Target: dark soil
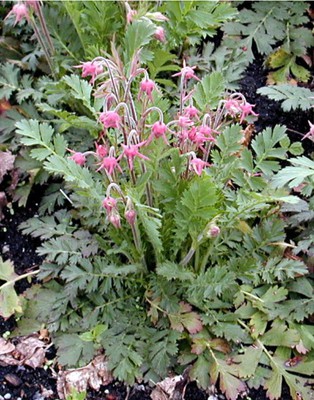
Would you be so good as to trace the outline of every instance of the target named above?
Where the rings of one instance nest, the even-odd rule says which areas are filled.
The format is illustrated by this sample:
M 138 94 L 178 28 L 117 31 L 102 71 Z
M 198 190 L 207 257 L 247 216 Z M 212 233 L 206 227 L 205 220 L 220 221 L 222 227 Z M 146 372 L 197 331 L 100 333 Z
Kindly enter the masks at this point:
M 287 133 L 293 143 L 301 141 L 303 135 L 309 131 L 309 120 L 313 121 L 313 111 L 309 111 L 305 112 L 300 110 L 296 110 L 288 112 L 284 112 L 281 107 L 279 102 L 269 99 L 265 96 L 256 93 L 257 89 L 266 85 L 268 70 L 263 66 L 264 61 L 262 57 L 256 56 L 255 61 L 248 66 L 246 73 L 240 84 L 241 88 L 240 91 L 246 98 L 248 102 L 255 105 L 254 110 L 260 115 L 254 124 L 257 133 L 268 127 L 272 128 L 276 125 L 285 125 L 287 128 Z M 314 142 L 306 138 L 302 143 L 305 151 L 305 155 L 309 155 L 314 152 Z

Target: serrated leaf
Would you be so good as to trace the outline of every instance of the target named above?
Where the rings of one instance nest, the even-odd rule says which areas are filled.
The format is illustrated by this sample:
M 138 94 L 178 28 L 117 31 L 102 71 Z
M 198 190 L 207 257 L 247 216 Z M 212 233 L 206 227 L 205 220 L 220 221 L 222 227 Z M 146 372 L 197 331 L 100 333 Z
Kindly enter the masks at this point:
M 263 87 L 258 89 L 257 93 L 264 95 L 271 99 L 278 101 L 282 101 L 281 107 L 282 105 L 283 110 L 287 112 L 299 108 L 304 111 L 309 109 L 313 106 L 314 102 L 313 97 L 313 93 L 309 89 L 293 85 L 285 84 L 281 84 L 279 85 L 272 85 Z
M 54 339 L 57 346 L 57 353 L 58 361 L 61 365 L 65 366 L 74 367 L 79 365 L 81 366 L 91 361 L 94 354 L 94 348 L 92 342 L 83 341 L 78 335 L 74 334 L 65 334 Z
M 124 47 L 126 50 L 126 62 L 132 59 L 136 52 L 149 43 L 156 29 L 155 25 L 148 19 L 141 19 L 135 21 L 131 24 L 128 25 L 125 35 L 124 42 Z
M 166 278 L 168 280 L 176 279 L 182 281 L 191 281 L 194 277 L 194 273 L 175 263 L 168 261 L 167 261 L 163 263 L 159 265 L 158 265 L 156 270 L 157 274 L 162 276 Z
M 211 109 L 217 107 L 219 100 L 220 100 L 225 89 L 225 85 L 224 78 L 221 72 L 217 71 L 205 76 L 196 86 L 195 92 L 194 92 L 193 96 L 198 106 L 202 110 L 206 110 L 208 106 Z
M 167 314 L 171 324 L 171 328 L 180 332 L 183 332 L 185 328 L 189 333 L 194 334 L 201 331 L 203 327 L 201 320 L 199 315 L 195 312 L 190 311 L 191 309 L 190 305 L 182 302 L 180 304 L 180 312 L 176 314 Z

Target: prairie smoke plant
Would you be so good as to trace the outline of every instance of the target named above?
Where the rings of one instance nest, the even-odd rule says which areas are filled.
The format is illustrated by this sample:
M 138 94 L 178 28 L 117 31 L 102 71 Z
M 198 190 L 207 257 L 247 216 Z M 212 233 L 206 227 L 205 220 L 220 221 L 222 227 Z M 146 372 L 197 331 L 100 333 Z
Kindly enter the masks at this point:
M 308 339 L 312 333 L 299 319 L 301 300 L 305 319 L 312 314 L 312 291 L 310 282 L 306 280 L 307 268 L 300 259 L 287 253 L 292 243 L 285 243 L 285 220 L 280 209 L 282 202 L 295 201 L 282 187 L 278 190 L 272 186 L 281 162 L 293 148 L 283 126 L 265 130 L 244 143 L 247 119 L 258 116 L 241 93 L 226 94 L 214 107 L 199 100 L 203 82 L 197 77 L 194 66 L 184 64 L 179 76 L 178 93 L 171 99 L 164 97 L 158 84 L 140 64 L 138 53 L 123 67 L 117 50 L 112 59 L 100 57 L 82 64 L 82 76 L 92 76 L 93 83 L 82 82 L 75 75 L 70 82 L 80 87 L 80 98 L 88 115 L 71 126 L 71 135 L 78 130 L 79 123 L 87 121 L 94 139 L 81 141 L 79 149 L 69 150 L 71 156 L 66 156 L 67 132 L 57 133 L 48 124 L 32 120 L 17 123 L 17 132 L 26 146 L 38 146 L 31 154 L 48 173 L 63 177 L 65 182 L 64 193 L 70 201 L 71 210 L 60 210 L 46 219 L 54 228 L 43 229 L 44 219 L 35 221 L 36 229 L 44 233 L 40 254 L 48 256 L 41 273 L 45 283 L 43 294 L 31 293 L 29 307 L 45 304 L 39 316 L 55 336 L 61 361 L 67 363 L 63 356 L 64 350 L 70 358 L 74 349 L 79 348 L 75 361 L 83 356 L 86 363 L 97 353 L 104 352 L 114 376 L 131 384 L 137 379 L 155 380 L 163 377 L 180 362 L 189 365 L 190 375 L 205 387 L 218 378 L 228 397 L 233 400 L 247 388 L 239 377 L 248 375 L 247 364 L 266 372 L 262 380 L 267 385 L 278 382 L 280 373 L 303 394 L 306 390 L 283 365 L 300 351 L 309 352 L 313 343 Z M 297 294 L 305 286 L 307 293 L 304 298 L 296 299 Z M 307 137 L 312 137 L 312 123 Z M 302 377 L 308 369 L 304 363 Z

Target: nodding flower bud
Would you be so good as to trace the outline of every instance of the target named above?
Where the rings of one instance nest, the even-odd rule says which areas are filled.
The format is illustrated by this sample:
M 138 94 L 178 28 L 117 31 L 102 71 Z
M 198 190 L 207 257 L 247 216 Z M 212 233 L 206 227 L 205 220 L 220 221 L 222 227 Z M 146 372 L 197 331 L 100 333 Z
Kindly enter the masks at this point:
M 110 128 L 119 128 L 119 127 L 121 123 L 121 118 L 119 114 L 115 111 L 107 111 L 101 113 L 99 118 L 100 122 L 105 126 L 103 127 L 107 129 Z
M 217 238 L 215 237 L 219 236 L 220 232 L 220 228 L 219 227 L 215 225 L 211 225 L 207 233 L 207 237 L 212 238 Z
M 117 229 L 120 229 L 121 227 L 121 219 L 119 214 L 117 210 L 114 209 L 109 215 L 108 218 L 109 222 Z
M 103 66 L 98 62 L 86 61 L 88 62 L 82 62 L 82 64 L 78 66 L 75 66 L 75 68 L 82 68 L 82 77 L 92 76 L 91 77 L 91 84 L 95 84 L 94 83 L 99 74 L 103 73 Z
M 140 90 L 141 92 L 145 92 L 151 101 L 152 101 L 152 92 L 155 88 L 155 84 L 153 80 L 146 78 L 142 80 L 140 84 Z
M 130 210 L 125 211 L 125 217 L 127 221 L 130 225 L 134 225 L 136 218 L 137 214 L 135 210 L 134 209 L 130 209 Z
M 157 28 L 154 34 L 155 39 L 163 43 L 167 40 L 166 39 L 164 28 L 160 27 L 157 27 Z
M 160 121 L 156 121 L 152 126 L 152 128 L 151 130 L 153 135 L 157 138 L 164 136 L 167 130 L 167 125 Z
M 108 196 L 103 200 L 102 205 L 106 210 L 108 215 L 115 209 L 117 208 L 117 200 L 114 198 L 110 196 Z
M 188 117 L 189 118 L 198 118 L 198 115 L 200 112 L 197 108 L 191 105 L 187 107 L 186 107 L 184 111 L 184 115 Z
M 106 146 L 104 145 L 100 145 L 102 144 L 95 143 L 96 151 L 96 153 L 97 157 L 101 159 L 107 156 L 108 152 L 108 150 Z
M 81 166 L 83 166 L 85 164 L 86 160 L 86 158 L 84 154 L 80 152 L 76 152 L 70 151 L 73 152 L 73 155 L 68 158 L 72 160 L 75 162 L 75 163 Z

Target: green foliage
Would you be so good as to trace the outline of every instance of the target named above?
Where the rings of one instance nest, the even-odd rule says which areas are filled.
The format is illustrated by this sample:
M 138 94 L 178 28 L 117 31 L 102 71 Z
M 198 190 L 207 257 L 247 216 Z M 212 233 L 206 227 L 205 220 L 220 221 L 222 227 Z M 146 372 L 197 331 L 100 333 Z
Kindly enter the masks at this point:
M 75 389 L 73 388 L 72 387 L 71 392 L 68 396 L 67 394 L 66 400 L 85 400 L 87 395 L 86 391 L 79 392 Z
M 193 46 L 199 43 L 204 37 L 212 37 L 215 33 L 218 27 L 223 23 L 229 20 L 236 15 L 236 10 L 228 3 L 222 3 L 217 1 L 209 2 L 200 2 L 192 0 L 191 1 L 179 2 L 166 2 L 162 8 L 162 10 L 169 18 L 169 31 L 171 40 L 178 46 L 181 45 L 180 41 L 184 41 Z
M 266 86 L 258 89 L 257 93 L 264 95 L 273 100 L 282 101 L 281 106 L 283 110 L 287 112 L 291 110 L 295 110 L 299 108 L 304 111 L 309 109 L 314 106 L 313 97 L 313 93 L 309 89 L 292 85 L 286 84 L 279 85 L 271 86 Z
M 247 146 L 239 119 L 218 106 L 227 88 L 233 87 L 251 56 L 254 44 L 262 54 L 271 54 L 273 43 L 283 41 L 285 51 L 297 58 L 305 53 L 309 41 L 295 38 L 290 49 L 282 33 L 290 20 L 288 40 L 292 44 L 293 30 L 305 21 L 301 15 L 304 5 L 284 4 L 282 8 L 271 2 L 252 3 L 252 10 L 242 10 L 238 17 L 240 22 L 227 25 L 225 31 L 241 36 L 232 47 L 225 36 L 222 50 L 207 44 L 200 59 L 205 63 L 208 55 L 207 75 L 193 87 L 193 79 L 181 79 L 179 96 L 176 91 L 166 98 L 159 87 L 153 89 L 152 96 L 139 86 L 143 78 L 142 63 L 150 66 L 149 77 L 158 83 L 176 89 L 168 74 L 179 71 L 175 53 L 185 52 L 204 38 L 212 37 L 219 26 L 235 17 L 235 10 L 227 2 L 164 2 L 160 9 L 170 20 L 161 25 L 166 29 L 166 43 L 159 43 L 154 36 L 157 26 L 161 26 L 155 3 L 132 4 L 136 9 L 132 22 L 125 27 L 126 4 L 115 2 L 63 2 L 44 7 L 49 25 L 60 15 L 52 31 L 57 51 L 58 81 L 43 80 L 42 89 L 12 66 L 5 66 L 2 71 L 5 97 L 36 101 L 40 113 L 18 122 L 16 132 L 21 144 L 31 151 L 19 163 L 42 172 L 41 181 L 50 176 L 64 182 L 53 187 L 40 211 L 49 213 L 32 219 L 20 227 L 24 232 L 43 241 L 37 252 L 45 258 L 38 277 L 45 283 L 34 286 L 25 293 L 25 317 L 21 321 L 20 331 L 26 332 L 33 325 L 44 324 L 49 330 L 58 349 L 58 363 L 72 367 L 88 363 L 100 349 L 105 353 L 111 370 L 116 378 L 132 384 L 138 379 L 157 381 L 166 376 L 169 370 L 180 371 L 178 363 L 191 365 L 190 375 L 205 388 L 216 382 L 228 399 L 235 399 L 246 389 L 246 385 L 265 386 L 271 399 L 281 397 L 281 382 L 286 381 L 293 395 L 300 391 L 304 400 L 310 400 L 310 387 L 313 370 L 314 332 L 307 322 L 314 312 L 313 283 L 303 260 L 290 256 L 285 230 L 289 223 L 282 216 L 283 204 L 294 217 L 300 210 L 299 218 L 310 218 L 313 206 L 300 205 L 296 196 L 290 196 L 285 184 L 306 183 L 303 194 L 311 195 L 312 187 L 311 161 L 305 157 L 294 158 L 293 168 L 303 167 L 307 172 L 279 170 L 288 153 L 298 156 L 303 149 L 291 143 L 282 125 L 262 131 Z M 62 76 L 72 63 L 101 55 L 108 57 L 100 58 L 104 72 L 92 84 L 74 74 Z M 200 108 L 199 118 L 192 118 L 196 133 L 202 124 L 213 130 L 213 140 L 198 144 L 193 141 L 193 128 L 180 126 L 180 119 L 189 103 Z M 106 127 L 99 115 L 116 109 L 120 120 L 116 127 Z M 152 126 L 157 121 L 169 123 L 164 137 L 152 136 Z M 103 162 L 109 152 L 120 165 L 113 172 L 105 168 Z M 12 288 L 17 278 L 11 268 L 3 286 Z M 68 210 L 53 211 L 54 204 L 60 202 L 60 193 L 67 203 Z M 310 249 L 312 237 L 306 237 L 297 250 Z M 104 147 L 105 155 L 96 153 L 93 140 Z M 112 57 L 105 56 L 116 30 L 115 44 L 111 44 Z M 62 22 L 69 30 L 69 37 L 62 31 Z M 237 59 L 237 65 L 229 68 L 228 62 Z M 179 115 L 173 108 L 179 102 Z M 10 312 L 20 310 L 11 304 Z M 298 365 L 288 365 L 296 358 Z M 107 17 L 99 20 L 99 13 Z
M 199 82 L 196 86 L 195 92 L 193 96 L 198 106 L 202 110 L 206 111 L 206 106 L 212 108 L 217 107 L 220 100 L 224 92 L 225 88 L 223 76 L 220 72 L 213 72 L 213 73 L 204 77 L 201 82 Z
M 270 73 L 270 80 L 281 83 L 287 81 L 291 74 L 296 78 L 302 81 L 307 81 L 310 76 L 309 71 L 305 68 L 298 64 L 298 58 L 306 55 L 307 49 L 313 46 L 313 37 L 310 29 L 301 26 L 307 22 L 305 11 L 308 6 L 306 2 L 276 2 L 269 1 L 265 2 L 254 2 L 251 9 L 244 9 L 239 13 L 236 21 L 227 22 L 224 27 L 224 32 L 228 35 L 227 46 L 241 48 L 246 52 L 248 62 L 253 61 L 253 54 L 252 47 L 255 45 L 259 53 L 269 57 L 269 64 L 275 71 Z M 274 50 L 275 44 L 281 43 L 280 49 Z

